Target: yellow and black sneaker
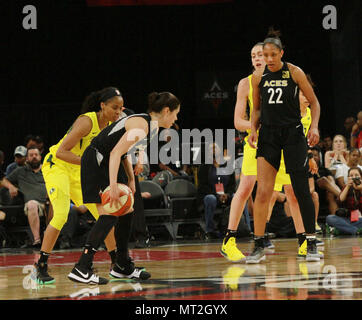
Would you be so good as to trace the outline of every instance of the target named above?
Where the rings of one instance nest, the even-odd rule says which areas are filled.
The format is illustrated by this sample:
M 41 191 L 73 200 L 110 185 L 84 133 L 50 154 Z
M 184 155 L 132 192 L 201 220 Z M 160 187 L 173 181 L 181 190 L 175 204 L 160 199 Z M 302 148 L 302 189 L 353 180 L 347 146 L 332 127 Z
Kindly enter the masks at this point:
M 232 262 L 239 262 L 245 259 L 245 257 L 242 252 L 238 249 L 236 245 L 236 241 L 235 237 L 231 237 L 229 238 L 224 238 L 220 252 L 226 259 Z
M 235 237 L 230 237 L 229 239 L 225 238 L 223 240 L 220 252 L 225 258 L 232 262 L 239 262 L 245 259 L 245 257 L 241 251 L 240 251 L 236 245 L 236 241 Z

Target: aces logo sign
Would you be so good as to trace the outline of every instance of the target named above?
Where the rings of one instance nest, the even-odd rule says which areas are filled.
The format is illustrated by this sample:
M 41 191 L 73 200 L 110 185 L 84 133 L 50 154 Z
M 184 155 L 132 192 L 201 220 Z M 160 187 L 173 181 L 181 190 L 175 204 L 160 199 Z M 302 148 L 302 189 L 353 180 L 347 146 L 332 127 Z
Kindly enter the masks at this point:
M 213 107 L 214 111 L 217 113 L 219 105 L 225 100 L 229 98 L 229 93 L 221 88 L 217 80 L 215 80 L 208 91 L 204 93 L 204 100 L 210 102 Z
M 205 71 L 197 72 L 195 79 L 196 81 L 197 107 L 195 111 L 196 115 L 202 119 L 215 119 L 217 124 L 222 119 L 233 119 L 234 109 L 236 98 L 236 92 L 234 92 L 234 86 L 239 82 L 240 74 L 238 71 L 225 71 L 221 70 L 216 72 L 210 71 Z M 205 125 L 212 125 L 210 121 L 205 121 Z

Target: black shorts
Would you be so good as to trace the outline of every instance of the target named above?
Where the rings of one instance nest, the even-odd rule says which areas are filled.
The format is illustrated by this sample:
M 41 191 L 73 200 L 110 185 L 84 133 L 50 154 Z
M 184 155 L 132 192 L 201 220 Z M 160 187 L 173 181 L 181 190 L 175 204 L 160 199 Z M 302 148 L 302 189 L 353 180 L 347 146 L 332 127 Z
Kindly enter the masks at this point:
M 302 171 L 306 173 L 309 171 L 309 166 L 307 153 L 308 147 L 302 124 L 301 123 L 286 127 L 262 126 L 259 131 L 258 145 L 256 157 L 264 157 L 278 172 L 281 158 L 281 150 L 283 150 L 285 164 L 287 173 Z
M 109 184 L 109 163 L 108 158 L 102 161 L 98 165 L 97 156 L 97 150 L 90 146 L 85 150 L 81 159 L 81 183 L 82 187 L 83 203 L 101 203 L 101 199 L 100 194 Z M 127 184 L 128 180 L 127 176 L 123 167 L 122 162 L 118 173 L 117 182 Z

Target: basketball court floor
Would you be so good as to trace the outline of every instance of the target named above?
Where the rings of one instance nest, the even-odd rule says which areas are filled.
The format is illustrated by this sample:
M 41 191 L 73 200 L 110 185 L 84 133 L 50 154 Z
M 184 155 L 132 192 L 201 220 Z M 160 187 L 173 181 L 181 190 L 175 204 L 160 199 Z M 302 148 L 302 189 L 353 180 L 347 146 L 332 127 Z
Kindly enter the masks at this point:
M 151 279 L 141 282 L 130 280 L 112 280 L 106 285 L 99 286 L 74 283 L 67 279 L 67 275 L 80 255 L 80 250 L 55 250 L 49 260 L 50 274 L 56 279 L 55 283 L 47 285 L 38 285 L 34 280 L 33 264 L 38 258 L 38 252 L 31 249 L 1 249 L 0 254 L 0 300 L 7 300 L 200 300 L 341 300 L 362 300 L 362 257 L 361 253 L 362 237 L 323 237 L 325 258 L 319 262 L 308 262 L 296 258 L 297 239 L 274 239 L 275 249 L 267 251 L 267 260 L 259 264 L 231 263 L 219 254 L 221 240 L 213 242 L 194 242 L 182 243 L 176 242 L 144 249 L 131 249 L 130 254 L 139 266 L 144 266 L 152 275 Z M 109 255 L 103 250 L 96 253 L 94 265 L 100 276 L 107 277 L 110 265 Z M 245 255 L 249 254 L 254 246 L 249 239 L 241 239 L 238 245 Z

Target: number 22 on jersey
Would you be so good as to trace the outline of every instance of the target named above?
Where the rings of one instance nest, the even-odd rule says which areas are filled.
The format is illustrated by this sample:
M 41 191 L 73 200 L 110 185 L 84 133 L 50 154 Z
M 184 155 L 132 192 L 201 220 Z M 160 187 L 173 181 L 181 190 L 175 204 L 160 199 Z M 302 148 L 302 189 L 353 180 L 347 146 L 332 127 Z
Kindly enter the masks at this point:
M 273 88 L 269 88 L 267 92 L 270 94 L 268 102 L 270 104 L 281 104 L 284 102 L 281 99 L 282 93 L 283 93 L 281 88 L 277 88 L 275 89 Z

